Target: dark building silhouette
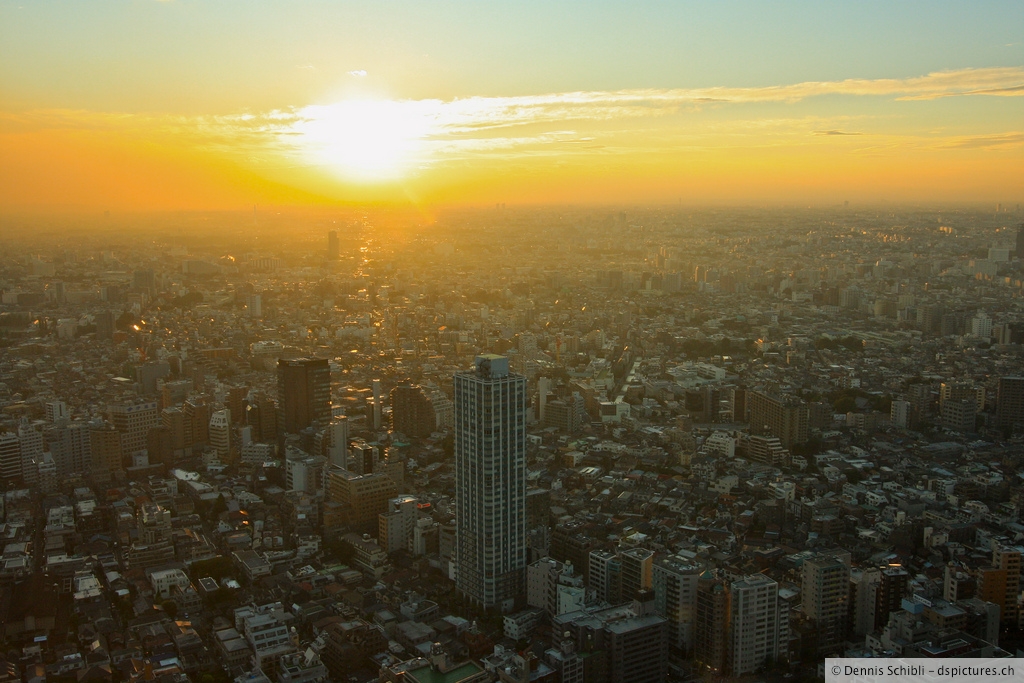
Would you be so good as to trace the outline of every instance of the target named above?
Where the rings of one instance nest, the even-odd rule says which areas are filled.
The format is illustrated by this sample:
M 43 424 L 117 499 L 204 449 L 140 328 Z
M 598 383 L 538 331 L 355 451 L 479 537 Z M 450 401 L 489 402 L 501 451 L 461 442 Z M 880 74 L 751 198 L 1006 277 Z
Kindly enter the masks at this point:
M 340 245 L 337 231 L 331 230 L 328 234 L 328 260 L 339 260 L 340 256 Z
M 95 314 L 96 334 L 97 339 L 107 341 L 112 340 L 115 329 L 115 319 L 113 313 L 108 310 Z
M 1020 429 L 1020 425 L 1024 424 L 1024 377 L 1000 377 L 998 385 L 996 416 L 997 426 L 1005 430 L 1012 431 Z
M 809 419 L 809 408 L 805 403 L 792 397 L 774 395 L 756 391 L 749 394 L 750 430 L 753 435 L 771 435 L 777 437 L 787 449 L 808 441 Z
M 278 360 L 278 418 L 276 427 L 279 439 L 284 433 L 297 434 L 315 421 L 325 425 L 329 422 L 331 415 L 331 400 L 330 369 L 328 360 L 319 358 L 301 358 Z
M 392 429 L 408 436 L 417 437 L 427 437 L 435 430 L 436 420 L 432 402 L 421 386 L 417 385 L 398 385 L 390 393 L 390 400 L 392 411 Z
M 698 579 L 695 604 L 694 635 L 694 658 L 697 664 L 719 674 L 724 673 L 727 651 L 727 634 L 729 615 L 729 595 L 728 586 L 724 575 L 717 574 L 712 570 L 706 570 Z

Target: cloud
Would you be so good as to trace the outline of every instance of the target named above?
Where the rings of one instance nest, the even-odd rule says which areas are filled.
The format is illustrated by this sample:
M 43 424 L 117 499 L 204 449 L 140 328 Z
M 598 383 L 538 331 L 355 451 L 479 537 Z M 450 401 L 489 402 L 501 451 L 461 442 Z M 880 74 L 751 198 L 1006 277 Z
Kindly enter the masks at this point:
M 692 107 L 738 105 L 756 103 L 793 103 L 821 96 L 836 95 L 863 97 L 890 97 L 896 100 L 929 99 L 952 96 L 1024 96 L 1024 69 L 1018 66 L 938 72 L 907 79 L 854 79 L 747 88 L 719 87 L 696 89 L 642 89 L 607 91 L 581 91 L 510 97 L 472 97 L 449 100 L 418 100 L 408 106 L 432 109 L 431 115 L 450 135 L 479 134 L 489 129 L 536 124 L 553 124 L 577 120 L 595 121 L 671 115 Z M 296 112 L 302 117 L 303 109 Z
M 368 75 L 366 70 L 353 70 L 348 72 L 348 74 L 354 77 L 358 77 L 360 78 L 365 77 Z
M 1012 147 L 1024 145 L 1024 132 L 1013 132 L 988 135 L 964 136 L 951 139 L 938 146 L 947 149 L 990 149 Z
M 188 116 L 49 110 L 0 114 L 0 132 L 63 129 L 112 134 L 216 152 L 220 156 L 241 160 L 271 156 L 292 163 L 303 163 L 317 147 L 341 150 L 368 138 L 386 146 L 397 140 L 412 150 L 407 156 L 420 166 L 478 155 L 586 154 L 599 148 L 606 152 L 646 150 L 653 154 L 684 149 L 775 147 L 806 143 L 809 136 L 863 136 L 861 116 L 793 116 L 790 111 L 773 118 L 760 111 L 751 116 L 689 118 L 695 112 L 761 103 L 793 103 L 825 96 L 888 98 L 894 104 L 908 99 L 927 100 L 953 96 L 1003 97 L 1024 95 L 1024 66 L 938 72 L 907 79 L 854 79 L 747 88 L 653 89 L 566 92 L 524 96 L 405 100 L 354 101 L 227 115 Z M 943 136 L 942 131 L 921 131 L 918 136 L 888 135 L 875 123 L 863 153 L 873 153 L 889 144 L 935 149 L 998 149 L 1022 144 L 1022 132 L 994 133 L 990 129 L 960 130 L 961 137 Z M 360 79 L 368 72 L 356 69 L 347 73 Z

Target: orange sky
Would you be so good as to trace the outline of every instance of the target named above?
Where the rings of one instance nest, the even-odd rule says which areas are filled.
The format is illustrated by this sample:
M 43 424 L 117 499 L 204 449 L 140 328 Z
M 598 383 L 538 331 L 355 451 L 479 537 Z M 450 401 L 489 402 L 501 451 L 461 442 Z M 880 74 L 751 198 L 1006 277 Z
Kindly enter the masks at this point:
M 918 29 L 900 34 L 871 13 L 850 14 L 843 25 L 813 23 L 820 4 L 782 5 L 773 13 L 745 2 L 713 9 L 682 4 L 633 10 L 597 2 L 589 12 L 548 11 L 530 1 L 510 14 L 457 2 L 427 14 L 419 5 L 398 3 L 387 18 L 353 3 L 311 3 L 292 13 L 281 3 L 208 5 L 141 1 L 129 5 L 101 2 L 88 10 L 66 2 L 47 7 L 0 5 L 0 211 L 237 209 L 258 205 L 322 205 L 376 202 L 431 204 L 521 203 L 818 203 L 892 201 L 1020 202 L 1024 195 L 1024 14 L 1019 3 L 998 4 L 966 16 L 953 5 L 911 3 L 891 11 Z

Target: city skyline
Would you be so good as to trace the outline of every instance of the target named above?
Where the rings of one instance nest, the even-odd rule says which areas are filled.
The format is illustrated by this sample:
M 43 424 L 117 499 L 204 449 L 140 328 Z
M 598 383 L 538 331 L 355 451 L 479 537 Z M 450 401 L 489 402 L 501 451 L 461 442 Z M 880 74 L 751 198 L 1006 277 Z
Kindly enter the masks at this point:
M 0 2 L 0 683 L 699 683 L 842 683 L 894 662 L 1012 659 L 1024 654 L 1024 2 L 750 2 L 541 3 L 180 0 Z
M 609 4 L 549 8 L 527 2 L 511 10 L 455 3 L 429 8 L 401 2 L 382 9 L 340 4 L 203 5 L 172 1 L 88 6 L 0 4 L 0 72 L 1 212 L 201 210 L 376 203 L 432 207 L 487 203 L 814 204 L 945 201 L 1017 204 L 1024 193 L 1024 10 L 1016 3 L 990 3 L 968 9 L 952 3 L 850 8 L 837 4 L 653 4 L 634 10 Z

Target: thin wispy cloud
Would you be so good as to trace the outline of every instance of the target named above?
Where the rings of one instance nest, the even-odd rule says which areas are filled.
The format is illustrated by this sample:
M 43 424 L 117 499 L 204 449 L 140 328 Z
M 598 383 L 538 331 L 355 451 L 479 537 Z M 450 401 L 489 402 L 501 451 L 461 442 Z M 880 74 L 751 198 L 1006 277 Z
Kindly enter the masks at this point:
M 727 87 L 564 92 L 530 96 L 441 99 L 344 101 L 333 104 L 227 115 L 184 116 L 53 110 L 0 114 L 0 128 L 5 130 L 72 129 L 111 132 L 141 138 L 158 136 L 242 161 L 274 155 L 290 163 L 327 164 L 361 147 L 360 164 L 386 149 L 395 164 L 420 169 L 434 164 L 480 156 L 579 155 L 601 150 L 635 151 L 642 148 L 658 151 L 737 146 L 780 147 L 808 137 L 868 136 L 857 117 L 765 117 L 762 110 L 755 116 L 722 119 L 692 118 L 702 112 L 763 103 L 793 104 L 824 96 L 888 99 L 891 103 L 952 97 L 1024 97 L 1024 66 L 938 72 L 907 79 L 853 79 L 746 88 Z M 995 149 L 1021 145 L 1023 133 L 1015 132 L 969 136 L 927 135 L 922 131 L 919 138 L 889 134 L 891 144 L 927 145 L 932 149 Z M 876 123 L 871 130 L 871 140 L 887 139 Z M 366 77 L 365 70 L 352 70 L 351 77 Z M 868 152 L 881 148 L 873 144 L 862 149 Z
M 989 149 L 1024 146 L 1024 132 L 1016 132 L 998 134 L 958 137 L 944 142 L 940 147 L 951 149 Z

